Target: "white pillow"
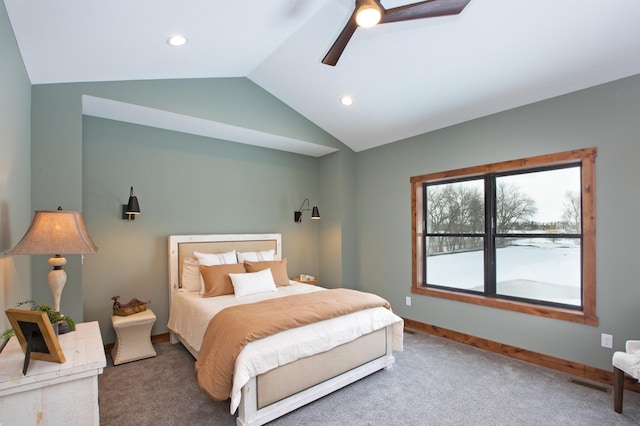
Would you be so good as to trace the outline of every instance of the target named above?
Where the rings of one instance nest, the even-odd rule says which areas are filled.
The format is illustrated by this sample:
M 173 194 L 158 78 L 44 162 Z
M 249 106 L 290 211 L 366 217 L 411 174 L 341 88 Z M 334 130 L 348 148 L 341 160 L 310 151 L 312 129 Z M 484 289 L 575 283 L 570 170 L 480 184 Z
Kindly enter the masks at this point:
M 242 263 L 246 260 L 247 261 L 251 261 L 255 262 L 260 261 L 272 261 L 276 260 L 275 257 L 275 248 L 270 250 L 263 251 L 245 252 L 238 252 L 237 255 L 238 263 Z
M 235 297 L 241 297 L 259 293 L 272 292 L 276 292 L 276 286 L 270 269 L 266 269 L 261 271 L 252 273 L 240 273 L 236 274 L 232 273 L 229 274 L 234 290 Z
M 199 268 L 199 263 L 197 260 L 190 257 L 186 257 L 183 261 L 182 277 L 181 282 L 181 288 L 188 292 L 202 291 L 204 285 L 204 281 L 201 275 Z
M 236 252 L 237 251 L 233 250 L 228 252 L 222 253 L 208 253 L 194 252 L 194 254 L 198 260 L 201 265 L 206 266 L 214 266 L 224 264 L 234 264 L 238 263 L 236 259 Z

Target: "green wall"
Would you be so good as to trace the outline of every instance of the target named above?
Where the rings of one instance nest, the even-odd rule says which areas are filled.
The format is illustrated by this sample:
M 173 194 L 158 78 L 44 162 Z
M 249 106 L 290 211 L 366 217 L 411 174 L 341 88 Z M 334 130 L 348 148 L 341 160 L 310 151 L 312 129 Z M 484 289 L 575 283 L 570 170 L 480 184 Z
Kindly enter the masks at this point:
M 357 168 L 358 246 L 360 280 L 364 289 L 378 293 L 389 299 L 396 313 L 407 318 L 603 369 L 610 370 L 613 349 L 600 348 L 600 333 L 614 334 L 614 350 L 623 350 L 625 340 L 638 337 L 640 288 L 635 268 L 640 236 L 637 219 L 640 215 L 640 200 L 637 188 L 640 176 L 637 160 L 640 156 L 640 119 L 640 75 L 523 107 L 359 153 L 356 158 Z M 411 231 L 410 176 L 587 147 L 597 147 L 596 172 L 597 268 L 597 303 L 598 327 L 589 326 L 411 294 Z M 405 296 L 412 296 L 412 306 L 405 306 Z
M 4 3 L 0 3 L 0 79 L 1 88 L 0 101 L 0 304 L 4 309 L 14 307 L 19 302 L 29 299 L 31 295 L 30 256 L 3 256 L 4 252 L 14 247 L 24 234 L 30 224 L 33 214 L 29 197 L 31 185 L 30 144 L 30 126 L 31 86 L 26 72 L 5 10 Z M 0 333 L 11 326 L 3 312 L 0 316 Z M 46 285 L 46 280 L 42 280 L 36 285 Z
M 150 307 L 158 317 L 153 333 L 166 332 L 168 310 L 167 235 L 172 234 L 225 233 L 257 233 L 280 232 L 283 236 L 283 254 L 288 260 L 288 270 L 292 276 L 306 272 L 318 274 L 319 256 L 316 243 L 319 239 L 319 222 L 311 221 L 307 212 L 302 223 L 294 224 L 293 213 L 305 197 L 318 201 L 318 162 L 315 158 L 273 150 L 85 116 L 83 124 L 83 211 L 93 238 L 100 247 L 98 254 L 85 257 L 83 287 L 85 319 L 97 319 L 101 323 L 105 341 L 112 341 L 114 336 L 110 326 L 111 296 L 119 295 L 125 303 L 133 297 L 151 301 Z M 121 204 L 126 204 L 131 184 L 140 202 L 142 213 L 132 222 L 121 219 Z
M 321 221 L 322 238 L 317 242 L 320 252 L 320 280 L 322 285 L 326 287 L 345 287 L 358 289 L 359 285 L 357 277 L 355 223 L 357 215 L 355 201 L 355 153 L 350 150 L 342 150 L 325 156 L 320 159 L 320 174 L 321 178 L 320 193 L 320 199 L 322 200 Z
M 33 89 L 32 146 L 32 202 L 34 209 L 55 209 L 59 204 L 66 210 L 82 210 L 89 231 L 99 250 L 97 254 L 82 256 L 66 256 L 68 280 L 62 297 L 61 310 L 79 321 L 99 320 L 105 343 L 115 340 L 110 321 L 111 297 L 118 295 L 126 302 L 131 298 L 152 299 L 150 307 L 159 316 L 152 333 L 165 333 L 168 316 L 167 238 L 171 234 L 277 232 L 283 234 L 283 253 L 289 260 L 289 274 L 322 274 L 320 244 L 326 237 L 322 222 L 310 221 L 307 212 L 301 225 L 293 222 L 293 212 L 306 197 L 319 206 L 323 217 L 341 219 L 341 209 L 355 210 L 352 186 L 342 185 L 326 193 L 326 171 L 319 170 L 323 159 L 82 115 L 82 95 L 90 95 L 209 119 L 340 149 L 333 157 L 340 165 L 354 154 L 348 148 L 247 79 L 237 78 L 35 85 Z M 134 187 L 144 213 L 132 223 L 121 220 L 120 206 L 127 201 L 130 185 Z M 355 264 L 349 263 L 336 267 L 352 269 L 348 272 L 340 271 L 325 282 L 331 286 L 342 286 L 342 277 L 355 275 Z M 48 289 L 33 284 L 34 298 L 39 301 L 50 301 Z M 32 276 L 46 276 L 48 265 L 44 260 L 32 264 Z M 333 245 L 341 246 L 339 234 Z M 322 193 L 329 199 L 323 204 Z

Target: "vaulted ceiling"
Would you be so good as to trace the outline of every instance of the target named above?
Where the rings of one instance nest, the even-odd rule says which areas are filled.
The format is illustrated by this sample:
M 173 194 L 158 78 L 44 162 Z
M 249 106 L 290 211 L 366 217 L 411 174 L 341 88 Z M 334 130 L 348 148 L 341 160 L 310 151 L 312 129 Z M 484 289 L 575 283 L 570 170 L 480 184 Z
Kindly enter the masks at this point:
M 246 77 L 357 152 L 480 117 L 640 73 L 640 0 L 472 0 L 460 15 L 386 24 L 356 31 L 335 68 L 320 62 L 350 17 L 355 5 L 354 0 L 196 0 L 176 1 L 158 0 L 114 1 L 92 0 L 3 0 L 32 84 L 120 80 Z M 167 45 L 168 35 L 183 34 L 189 42 L 180 48 Z M 406 0 L 386 0 L 381 3 L 388 9 L 410 3 Z M 343 94 L 353 97 L 353 106 L 345 107 L 338 101 Z

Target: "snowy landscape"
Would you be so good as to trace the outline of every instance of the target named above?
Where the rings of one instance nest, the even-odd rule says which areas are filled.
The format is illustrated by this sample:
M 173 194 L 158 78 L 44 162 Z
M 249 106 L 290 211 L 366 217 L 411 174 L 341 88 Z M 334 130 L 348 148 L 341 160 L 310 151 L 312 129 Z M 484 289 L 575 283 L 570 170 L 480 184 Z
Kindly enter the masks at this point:
M 511 246 L 497 249 L 497 293 L 505 295 L 535 299 L 581 307 L 581 282 L 580 259 L 581 252 L 578 240 L 538 238 L 517 239 Z M 483 291 L 483 250 L 427 256 L 427 282 L 431 284 L 456 288 Z

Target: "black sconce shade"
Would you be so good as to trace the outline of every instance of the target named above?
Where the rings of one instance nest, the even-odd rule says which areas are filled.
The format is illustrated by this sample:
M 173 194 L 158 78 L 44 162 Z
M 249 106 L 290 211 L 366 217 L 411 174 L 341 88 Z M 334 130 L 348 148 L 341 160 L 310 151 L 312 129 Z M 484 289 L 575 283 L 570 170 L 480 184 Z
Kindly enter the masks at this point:
M 140 209 L 139 204 L 137 197 L 133 195 L 133 185 L 130 191 L 130 196 L 127 204 L 122 206 L 122 219 L 127 220 L 135 220 L 135 215 L 142 214 Z
M 319 211 L 317 206 L 314 206 L 313 209 L 307 208 L 303 209 L 303 207 L 306 203 L 308 208 L 309 207 L 309 200 L 305 199 L 301 205 L 298 211 L 294 211 L 294 220 L 297 224 L 301 222 L 302 214 L 305 211 L 312 211 L 312 213 L 311 218 L 316 220 L 320 219 L 320 216 Z

